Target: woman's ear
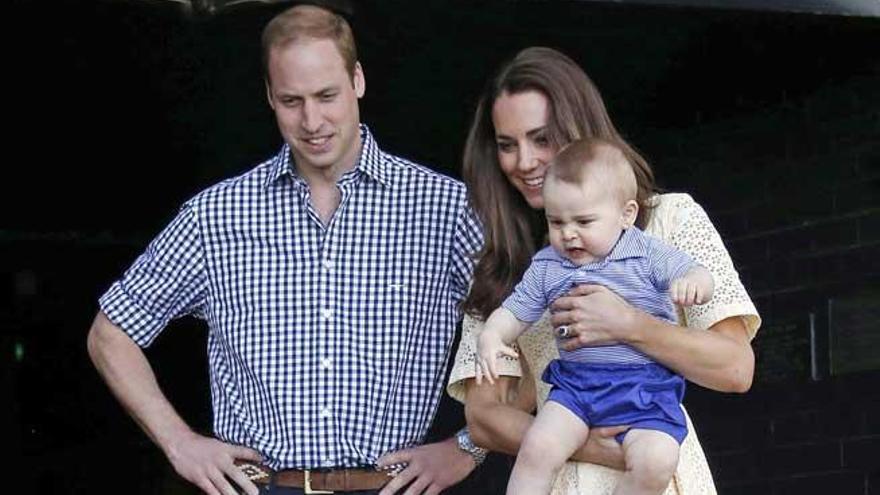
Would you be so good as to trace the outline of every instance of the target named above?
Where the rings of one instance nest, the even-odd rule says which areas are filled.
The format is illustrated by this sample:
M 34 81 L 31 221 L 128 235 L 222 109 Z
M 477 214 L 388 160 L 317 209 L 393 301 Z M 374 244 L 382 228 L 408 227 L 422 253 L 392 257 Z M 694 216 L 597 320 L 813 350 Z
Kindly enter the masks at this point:
M 630 199 L 625 203 L 621 217 L 621 223 L 623 228 L 629 228 L 633 226 L 635 222 L 638 215 L 639 207 L 638 203 L 634 200 Z

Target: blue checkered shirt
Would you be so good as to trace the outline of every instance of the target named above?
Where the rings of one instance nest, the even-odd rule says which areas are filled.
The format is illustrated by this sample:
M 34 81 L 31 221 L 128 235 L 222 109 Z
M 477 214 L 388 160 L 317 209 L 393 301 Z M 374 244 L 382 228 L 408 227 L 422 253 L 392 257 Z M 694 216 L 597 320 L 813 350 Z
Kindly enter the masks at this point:
M 373 464 L 382 454 L 421 443 L 437 409 L 461 302 L 469 289 L 474 254 L 482 244 L 481 226 L 468 205 L 464 184 L 380 150 L 366 126 L 361 126 L 362 148 L 357 165 L 338 180 L 342 200 L 327 227 L 310 204 L 308 184 L 296 174 L 287 145 L 273 158 L 242 175 L 217 184 L 192 198 L 119 280 L 99 300 L 103 312 L 141 347 L 149 346 L 172 319 L 189 314 L 205 319 L 209 327 L 208 348 L 215 435 L 225 441 L 249 446 L 261 452 L 271 468 L 353 467 Z
M 592 284 L 605 286 L 637 308 L 665 321 L 675 323 L 677 315 L 668 293 L 670 283 L 696 265 L 688 254 L 646 234 L 636 227 L 631 227 L 623 232 L 611 252 L 602 260 L 578 266 L 562 256 L 550 245 L 534 255 L 530 266 L 512 294 L 502 304 L 522 322 L 532 323 L 539 319 L 551 303 L 577 285 Z M 560 359 L 583 362 L 607 364 L 645 364 L 653 362 L 650 357 L 632 347 L 622 344 L 582 347 L 571 352 L 560 347 Z

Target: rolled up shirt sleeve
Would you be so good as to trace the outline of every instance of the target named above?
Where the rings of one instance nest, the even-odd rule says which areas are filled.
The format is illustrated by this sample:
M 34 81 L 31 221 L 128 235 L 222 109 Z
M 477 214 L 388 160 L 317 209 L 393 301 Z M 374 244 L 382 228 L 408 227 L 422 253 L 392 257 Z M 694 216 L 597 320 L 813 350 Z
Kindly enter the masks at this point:
M 191 314 L 203 317 L 207 288 L 203 245 L 195 213 L 190 205 L 186 204 L 168 226 L 156 237 L 123 275 L 99 299 L 100 308 L 114 324 L 121 328 L 141 347 L 148 347 L 172 319 Z

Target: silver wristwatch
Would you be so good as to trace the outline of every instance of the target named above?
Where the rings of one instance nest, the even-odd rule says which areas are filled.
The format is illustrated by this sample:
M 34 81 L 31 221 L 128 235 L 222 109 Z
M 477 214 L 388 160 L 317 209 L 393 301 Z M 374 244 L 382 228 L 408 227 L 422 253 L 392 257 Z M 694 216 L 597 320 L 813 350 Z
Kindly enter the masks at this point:
M 470 455 L 473 459 L 476 465 L 478 466 L 485 460 L 488 450 L 477 446 L 472 440 L 467 427 L 463 427 L 456 434 L 457 443 L 459 448 Z

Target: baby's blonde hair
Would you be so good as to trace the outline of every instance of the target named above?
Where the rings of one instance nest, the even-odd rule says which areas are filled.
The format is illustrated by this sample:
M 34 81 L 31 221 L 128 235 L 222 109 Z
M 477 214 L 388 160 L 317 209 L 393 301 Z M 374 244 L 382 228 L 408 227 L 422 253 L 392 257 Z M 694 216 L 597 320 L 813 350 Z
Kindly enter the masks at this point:
M 629 200 L 637 200 L 638 187 L 632 165 L 620 148 L 610 141 L 598 138 L 585 138 L 574 141 L 562 149 L 552 161 L 545 176 L 545 181 L 554 180 L 564 183 L 582 186 L 586 185 L 613 188 L 609 191 L 622 204 Z

